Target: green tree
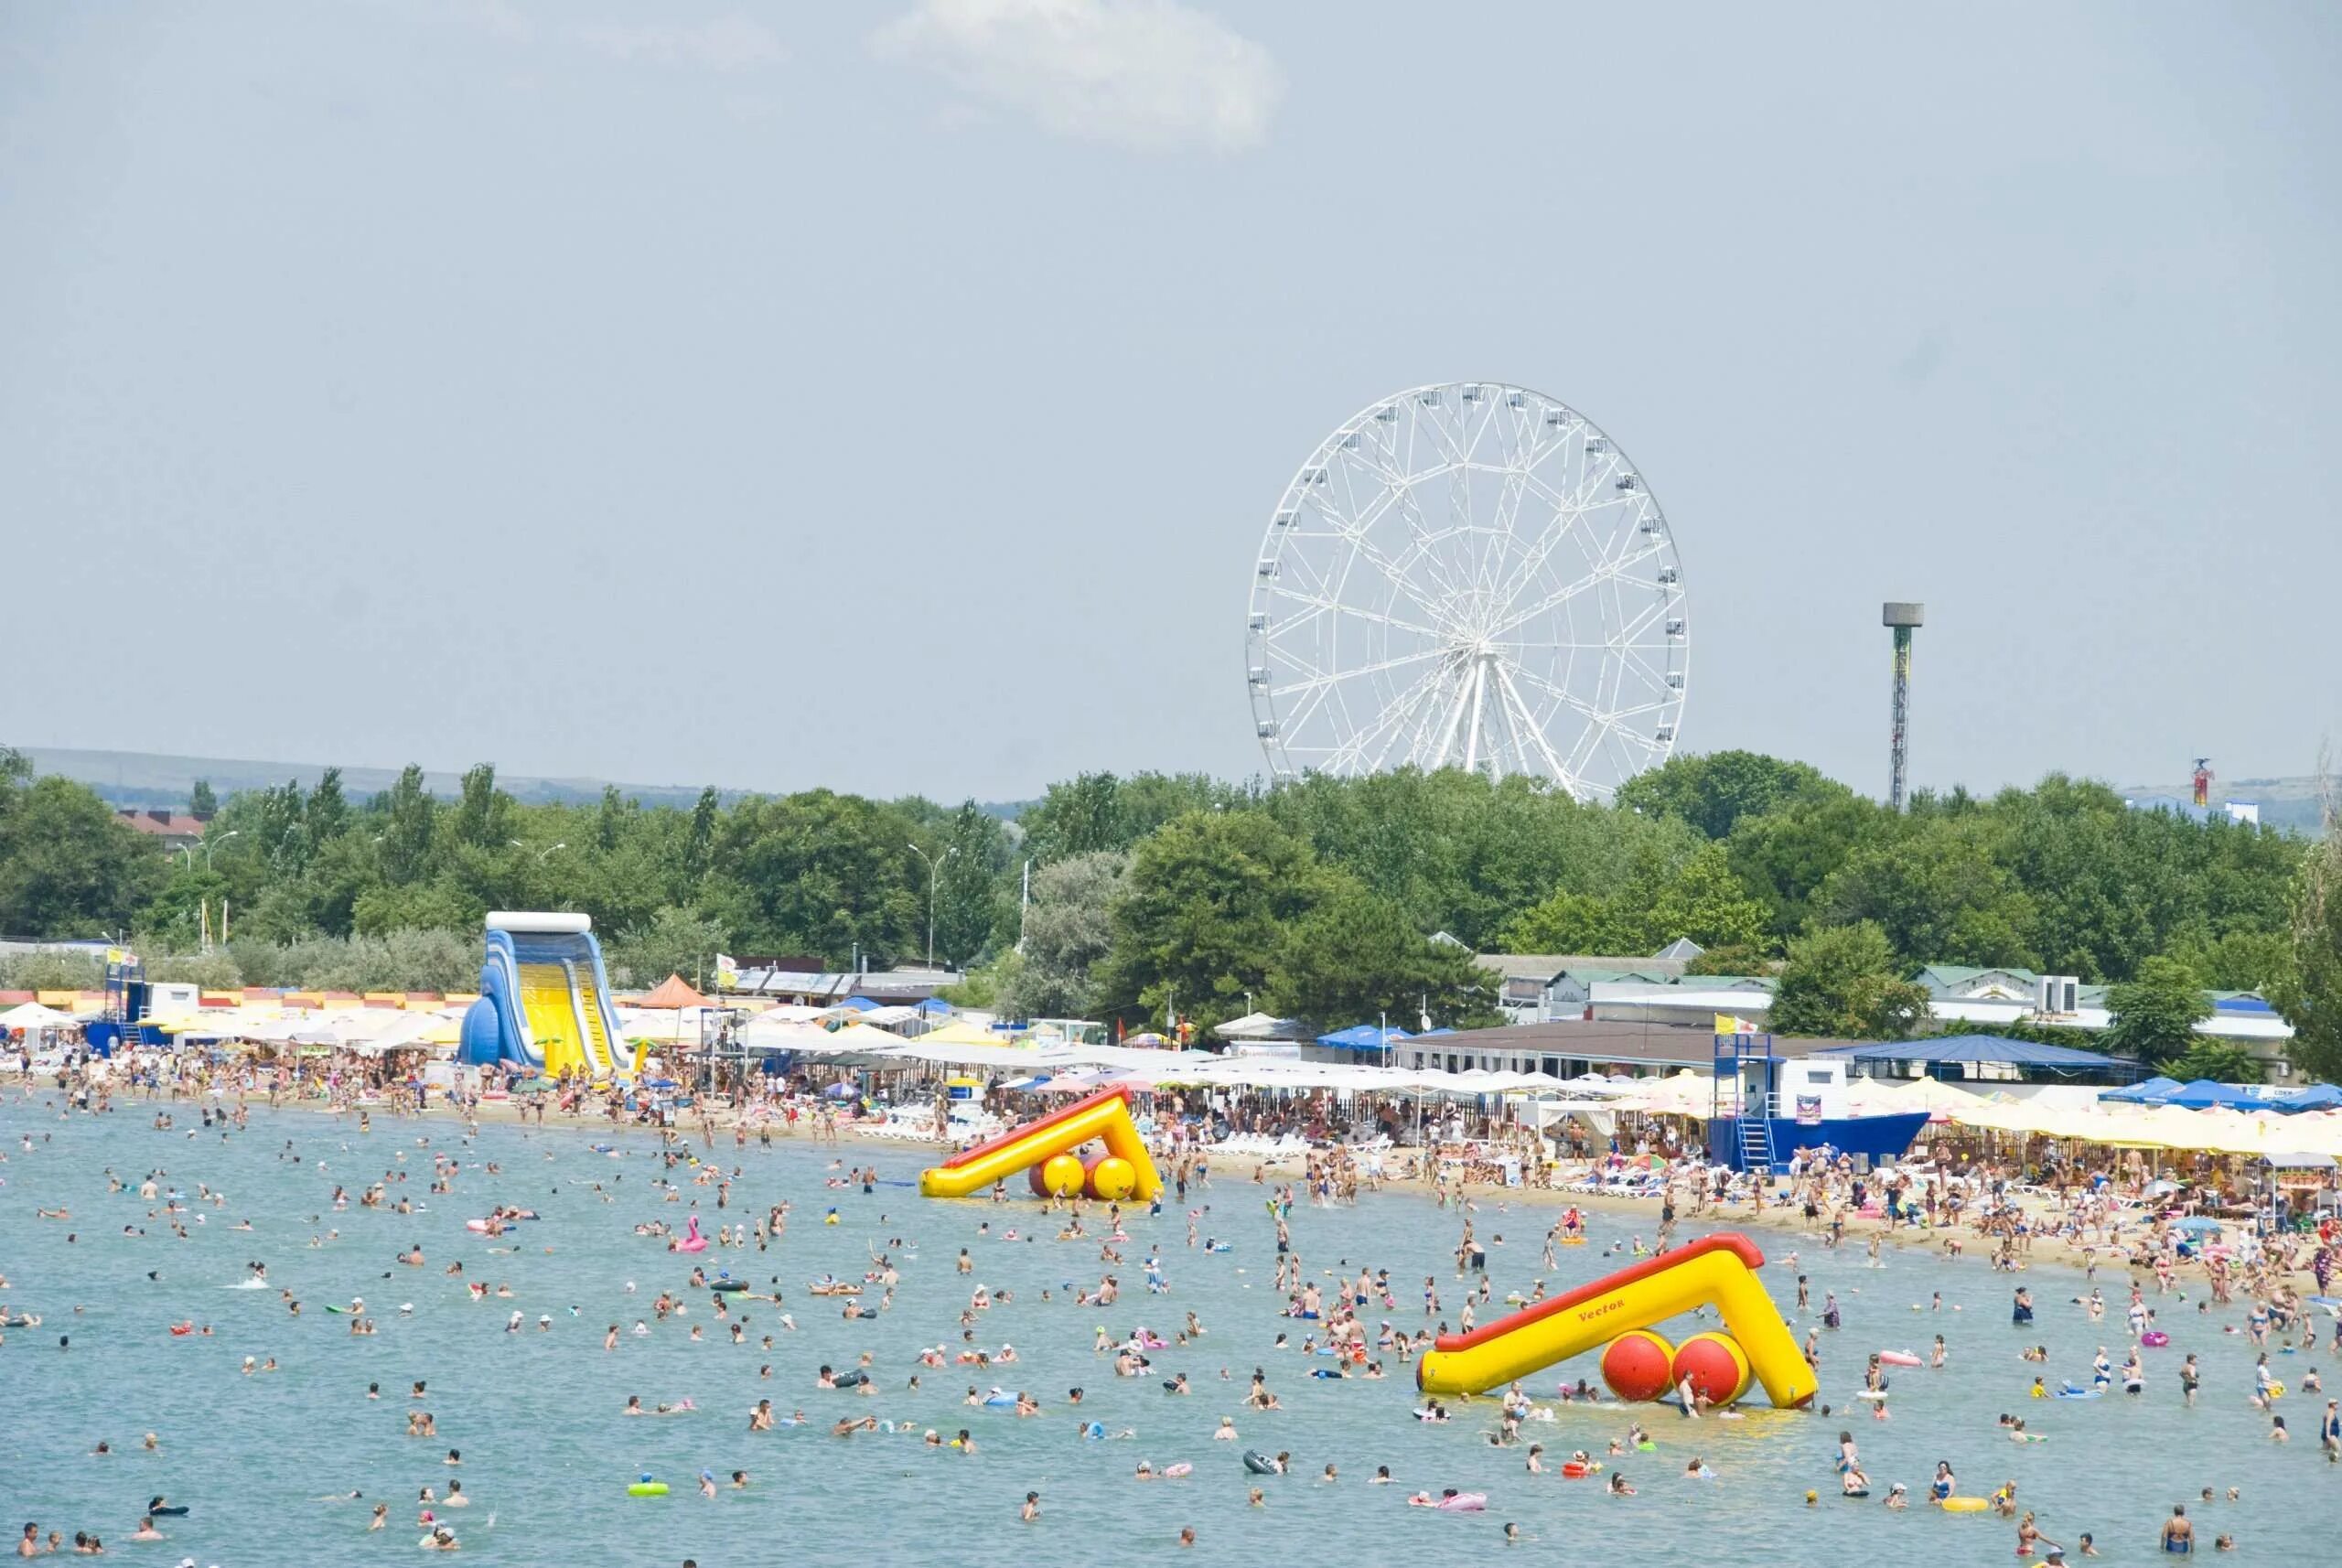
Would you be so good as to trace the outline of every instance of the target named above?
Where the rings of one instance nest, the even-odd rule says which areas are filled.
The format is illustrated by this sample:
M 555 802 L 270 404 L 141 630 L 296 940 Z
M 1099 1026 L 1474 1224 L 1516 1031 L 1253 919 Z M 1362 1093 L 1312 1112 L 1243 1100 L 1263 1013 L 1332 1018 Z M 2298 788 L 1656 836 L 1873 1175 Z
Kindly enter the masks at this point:
M 677 902 L 687 902 L 696 895 L 708 874 L 722 815 L 720 798 L 714 786 L 704 786 L 693 806 L 683 845 L 676 863 L 677 879 L 671 890 Z
M 2197 1036 L 2181 1053 L 2155 1063 L 2159 1072 L 2184 1083 L 2207 1079 L 2224 1083 L 2243 1084 L 2263 1081 L 2264 1065 L 2244 1047 Z
M 2174 945 L 2168 955 L 2186 964 L 2201 986 L 2215 991 L 2254 992 L 2273 1002 L 2289 987 L 2295 961 L 2292 933 L 2234 929 L 2215 938 L 2198 929 L 2186 932 Z
M 1429 940 L 1408 925 L 1392 905 L 1370 893 L 1354 875 L 1328 874 L 1316 906 L 1284 927 L 1265 996 L 1268 1008 L 1283 1015 L 1311 1019 L 1331 1029 L 1387 1017 L 1393 1027 L 1413 1029 L 1426 1012 L 1436 1025 L 1469 1027 L 1497 1022 L 1491 978 L 1463 948 Z
M 713 985 L 713 955 L 727 947 L 729 937 L 723 924 L 685 907 L 669 906 L 658 909 L 647 922 L 625 931 L 611 946 L 609 960 L 615 980 L 623 975 L 622 984 L 652 987 L 672 973 L 703 989 Z
M 477 930 L 486 912 L 486 905 L 456 886 L 441 882 L 383 885 L 368 888 L 355 898 L 351 916 L 356 935 L 379 936 L 401 930 Z
M 935 937 L 939 960 L 955 965 L 966 965 L 980 955 L 1002 915 L 1003 892 L 1002 878 L 1008 861 L 1007 833 L 1002 822 L 970 799 L 953 813 L 940 844 L 930 850 L 940 857 L 934 873 Z
M 2342 825 L 2329 793 L 2324 815 L 2324 836 L 2304 859 L 2295 878 L 2290 933 L 2291 964 L 2271 995 L 2296 1033 L 2286 1047 L 2289 1059 L 2313 1080 L 2342 1081 Z
M 501 849 L 508 846 L 512 811 L 515 803 L 510 796 L 496 788 L 496 770 L 493 764 L 483 762 L 467 770 L 462 777 L 458 800 L 453 814 L 453 832 L 457 843 L 478 847 Z
M 1727 945 L 1709 948 L 1686 962 L 1683 972 L 1687 976 L 1750 976 L 1767 974 L 1775 967 L 1775 961 L 1766 950 L 1754 946 Z
M 1264 994 L 1282 930 L 1315 905 L 1321 882 L 1309 846 L 1259 812 L 1198 812 L 1176 820 L 1140 843 L 1133 856 L 1123 893 L 1113 909 L 1113 946 L 1093 972 L 1104 1008 L 1124 1015 L 1161 1019 L 1169 1004 L 1202 1030 L 1245 1011 L 1245 993 Z
M 328 767 L 324 769 L 317 785 L 310 789 L 303 811 L 304 824 L 310 844 L 311 856 L 349 832 L 352 816 L 344 792 L 339 767 Z
M 1633 938 L 1621 935 L 1613 901 L 1589 894 L 1575 893 L 1563 888 L 1520 913 L 1498 936 L 1499 950 L 1509 953 L 1602 955 L 1624 953 Z
M 2141 963 L 2135 980 L 2110 987 L 2106 998 L 2112 1019 L 2102 1038 L 2106 1051 L 2151 1064 L 2183 1058 L 2197 1042 L 2194 1026 L 2210 1015 L 2212 1009 L 2195 976 L 2183 962 L 2159 954 Z
M 190 793 L 189 814 L 206 821 L 217 811 L 218 801 L 211 785 L 207 779 L 198 779 L 194 783 Z
M 1503 945 L 1502 932 L 1522 911 L 1559 892 L 1604 897 L 1655 856 L 1671 864 L 1692 852 L 1698 837 L 1681 823 L 1586 805 L 1541 781 L 1515 775 L 1498 781 L 1454 768 L 1431 773 L 1406 768 L 1355 779 L 1313 776 L 1278 787 L 1257 807 L 1309 842 L 1320 862 L 1348 869 L 1399 908 L 1407 923 L 1422 932 L 1444 931 L 1478 950 Z
M 1928 998 L 1924 989 L 1898 977 L 1894 953 L 1882 929 L 1867 921 L 1850 925 L 1817 929 L 1791 941 L 1769 1014 L 1771 1027 L 1783 1034 L 1885 1039 L 1907 1038 L 1927 1015 Z
M 1199 774 L 1140 773 L 1123 779 L 1110 772 L 1083 773 L 1071 781 L 1055 784 L 1019 818 L 1028 853 L 1040 863 L 1103 850 L 1125 850 L 1166 823 L 1192 811 L 1227 809 L 1250 802 L 1247 794 Z
M 390 883 L 403 885 L 424 880 L 432 866 L 437 803 L 425 786 L 420 765 L 409 764 L 392 787 L 379 800 L 381 827 L 380 852 L 384 878 Z
M 1119 780 L 1112 772 L 1081 773 L 1073 780 L 1050 785 L 1042 800 L 1028 809 L 1018 821 L 1026 833 L 1026 845 L 1036 859 L 1043 863 L 1086 854 L 1127 848 L 1118 811 Z
M 1701 755 L 1676 755 L 1660 767 L 1629 779 L 1616 791 L 1618 809 L 1683 821 L 1711 841 L 1725 839 L 1743 818 L 1765 814 L 1798 799 L 1851 798 L 1851 790 L 1824 778 L 1812 767 L 1740 749 Z
M 923 950 L 926 875 L 908 848 L 911 832 L 902 813 L 881 802 L 821 789 L 784 797 L 745 799 L 727 815 L 716 842 L 713 872 L 704 908 L 735 932 L 747 950 L 815 954 L 842 968 L 858 949 L 880 964 Z
M 0 757 L 0 929 L 13 935 L 83 938 L 128 929 L 167 879 L 161 853 L 155 842 L 123 824 L 110 807 L 87 787 L 54 774 L 31 778 L 18 753 Z
M 1108 953 L 1113 940 L 1112 907 L 1122 891 L 1129 860 L 1121 853 L 1103 850 L 1053 862 L 1037 867 L 1033 875 L 1031 905 L 1023 921 L 1025 940 L 1018 963 L 1004 966 L 1000 980 L 999 1008 L 1016 1018 L 1082 1016 L 1095 1008 L 1090 979 L 1092 968 Z
M 1755 949 L 1767 942 L 1767 909 L 1750 895 L 1733 871 L 1724 846 L 1706 842 L 1683 857 L 1660 850 L 1643 854 L 1634 876 L 1612 897 L 1603 898 L 1563 889 L 1517 917 L 1499 938 L 1508 951 L 1649 956 L 1676 940 L 1687 938 L 1703 947 Z
M 606 784 L 603 789 L 594 827 L 594 842 L 598 849 L 606 854 L 615 851 L 627 837 L 632 818 L 640 811 L 639 802 L 623 795 L 615 784 Z
M 1814 900 L 1819 890 L 1858 844 L 1897 829 L 1897 819 L 1875 803 L 1857 797 L 1823 795 L 1793 800 L 1774 811 L 1740 818 L 1727 842 L 1727 850 L 1739 880 L 1770 910 L 1769 930 L 1778 943 L 1803 930 L 1817 913 Z
M 1879 926 L 1894 953 L 1907 965 L 1935 962 L 2028 966 L 2037 961 L 2026 940 L 2035 918 L 2029 894 L 1995 861 L 1995 824 L 1982 816 L 1917 818 L 1903 829 L 1853 848 L 1814 895 L 1815 918 L 1832 925 L 1867 922 Z

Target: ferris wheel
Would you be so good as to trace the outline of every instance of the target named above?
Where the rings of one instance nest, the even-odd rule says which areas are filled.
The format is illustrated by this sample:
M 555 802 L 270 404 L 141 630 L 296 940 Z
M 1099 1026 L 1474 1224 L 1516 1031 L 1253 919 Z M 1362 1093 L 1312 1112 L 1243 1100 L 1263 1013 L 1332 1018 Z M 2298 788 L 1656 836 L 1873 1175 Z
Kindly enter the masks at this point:
M 1273 509 L 1253 572 L 1247 631 L 1247 678 L 1257 733 L 1273 776 L 1353 775 L 1411 765 L 1542 776 L 1582 799 L 1606 799 L 1627 779 L 1664 760 L 1673 747 L 1685 696 L 1690 639 L 1680 563 L 1668 522 L 1645 481 L 1612 440 L 1583 414 L 1537 392 L 1491 381 L 1413 388 L 1373 403 L 1335 430 L 1303 463 Z

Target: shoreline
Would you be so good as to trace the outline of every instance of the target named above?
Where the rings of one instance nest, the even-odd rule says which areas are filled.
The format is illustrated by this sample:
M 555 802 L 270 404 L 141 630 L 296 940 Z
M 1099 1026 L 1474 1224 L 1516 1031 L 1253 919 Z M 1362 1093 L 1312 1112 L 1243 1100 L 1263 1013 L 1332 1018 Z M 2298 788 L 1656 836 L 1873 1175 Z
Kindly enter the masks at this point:
M 504 1123 L 549 1130 L 656 1135 L 661 1129 L 592 1115 L 549 1111 L 540 1124 L 518 1101 L 482 1101 L 469 1112 L 435 1101 L 419 1112 L 408 1107 L 387 1111 L 391 1122 Z M 2092 1253 L 2063 1237 L 2034 1234 L 2023 1240 L 2013 1280 L 2044 1268 L 2098 1283 L 2092 1269 L 2113 1271 L 2124 1283 L 2136 1283 L 2154 1300 L 2154 1273 L 2133 1264 L 2122 1242 L 2097 1243 Z M 1864 1248 L 1875 1234 L 1885 1249 L 1906 1254 L 1921 1251 L 1946 1262 L 1977 1261 L 1990 1270 L 1993 1250 L 1992 1239 L 1970 1229 L 1911 1230 L 1848 1212 L 1838 1251 Z M 1659 1200 L 1601 1193 L 1575 1193 L 1555 1187 L 1466 1185 L 1455 1189 L 1462 1201 L 1483 1208 L 1490 1202 L 1558 1210 L 1574 1205 L 1586 1212 L 1649 1218 L 1655 1243 Z M 1806 1220 L 1799 1207 L 1786 1200 L 1757 1209 L 1747 1202 L 1713 1203 L 1700 1211 L 1679 1208 L 1678 1224 L 1790 1237 L 1819 1246 L 1826 1245 L 1818 1223 Z M 930 1140 L 878 1137 L 849 1123 L 837 1127 L 835 1145 L 941 1153 L 949 1146 Z M 1219 1176 L 1251 1165 L 1267 1170 L 1271 1180 L 1288 1179 L 1296 1164 L 1290 1156 L 1222 1155 Z M 300 1099 L 281 1102 L 273 1109 L 345 1117 L 385 1109 L 381 1104 L 337 1105 L 328 1101 Z M 2186 1264 L 2167 1299 L 2189 1303 L 2209 1294 L 2203 1264 Z M 1431 1198 L 1436 1191 L 1431 1176 L 1419 1171 L 1411 1176 L 1387 1176 L 1360 1193 L 1398 1189 Z M 120 1100 L 114 1108 L 199 1109 L 203 1096 L 175 1100 Z M 2315 1277 L 2304 1268 L 2286 1272 L 2284 1279 L 2304 1295 L 2317 1294 Z M 702 1143 L 699 1125 L 681 1120 L 670 1131 L 691 1146 Z M 809 1131 L 776 1134 L 790 1143 L 822 1141 Z M 1963 1241 L 1961 1253 L 1950 1255 L 1940 1243 L 1952 1238 Z M 59 1091 L 22 1084 L 27 1098 Z M 265 1098 L 249 1097 L 246 1104 L 267 1107 Z

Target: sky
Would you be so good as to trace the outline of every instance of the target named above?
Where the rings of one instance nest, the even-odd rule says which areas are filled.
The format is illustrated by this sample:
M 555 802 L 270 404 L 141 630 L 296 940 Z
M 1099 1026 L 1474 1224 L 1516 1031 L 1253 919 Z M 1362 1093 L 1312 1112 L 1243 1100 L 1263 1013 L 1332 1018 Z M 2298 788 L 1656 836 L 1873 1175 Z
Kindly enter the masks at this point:
M 1082 768 L 1261 771 L 1244 681 L 1244 603 L 1264 525 L 1297 464 L 1370 401 L 1425 381 L 1502 380 L 1565 399 L 1632 452 L 1678 542 L 1693 634 L 1681 746 L 1783 753 L 1883 794 L 1889 695 L 1882 599 L 1924 600 L 1913 685 L 1913 782 L 1990 788 L 2054 770 L 2170 783 L 2208 753 L 2223 777 L 2304 772 L 2342 722 L 2342 446 L 2328 434 L 2342 380 L 2342 12 L 2328 5 L 1423 5 L 1403 0 L 301 1 L 294 4 L 62 5 L 4 0 L 0 51 L 0 741 L 435 768 L 491 758 L 511 773 L 1012 800 Z

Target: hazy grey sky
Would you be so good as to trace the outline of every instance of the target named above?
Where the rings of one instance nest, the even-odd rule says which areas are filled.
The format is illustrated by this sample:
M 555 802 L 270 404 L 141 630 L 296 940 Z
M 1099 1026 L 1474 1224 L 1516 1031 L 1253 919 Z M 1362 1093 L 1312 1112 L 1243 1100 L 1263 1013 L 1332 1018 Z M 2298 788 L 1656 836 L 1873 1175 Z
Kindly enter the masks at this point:
M 1240 619 L 1261 529 L 1291 470 L 1327 431 L 1374 397 L 1430 380 L 1510 380 L 1569 400 L 1630 450 L 1675 525 L 1695 628 L 1684 745 L 1784 752 L 1882 791 L 1887 697 L 1882 598 L 1925 599 L 1915 694 L 1914 779 L 1988 786 L 2051 768 L 2169 781 L 2207 751 L 2225 775 L 2303 771 L 2342 717 L 2336 410 L 2342 405 L 2342 12 L 2330 5 L 1800 5 L 925 0 L 72 5 L 5 0 L 0 50 L 0 739 L 361 763 L 497 761 L 514 772 L 1007 797 L 1085 768 L 1256 770 Z

